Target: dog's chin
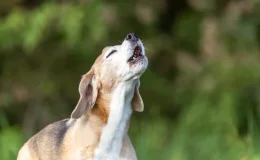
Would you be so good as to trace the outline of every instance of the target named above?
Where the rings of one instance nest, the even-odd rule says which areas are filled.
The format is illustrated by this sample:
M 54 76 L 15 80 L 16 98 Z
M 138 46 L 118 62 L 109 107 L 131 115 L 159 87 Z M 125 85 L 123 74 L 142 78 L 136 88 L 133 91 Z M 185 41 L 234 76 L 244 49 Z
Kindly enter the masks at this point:
M 141 77 L 144 72 L 146 71 L 147 67 L 147 61 L 146 63 L 144 59 L 143 61 L 137 61 L 133 67 L 132 65 L 132 70 L 133 68 L 132 73 L 133 73 L 132 76 L 133 79 L 137 79 Z
M 135 68 L 131 68 L 131 71 L 127 73 L 123 78 L 122 76 L 123 81 L 127 81 L 132 80 L 139 79 L 145 71 L 146 69 L 146 67 L 144 66 L 136 66 Z

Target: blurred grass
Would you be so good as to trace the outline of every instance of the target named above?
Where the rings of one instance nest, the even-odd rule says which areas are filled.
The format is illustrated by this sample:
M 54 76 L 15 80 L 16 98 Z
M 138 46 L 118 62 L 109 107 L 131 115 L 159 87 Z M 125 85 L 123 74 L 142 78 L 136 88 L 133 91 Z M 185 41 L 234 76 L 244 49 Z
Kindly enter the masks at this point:
M 0 126 L 2 129 L 2 131 L 0 133 L 0 159 L 5 160 L 12 160 L 16 159 L 17 155 L 18 152 L 20 148 L 19 148 L 23 143 L 25 139 L 24 136 L 18 126 L 9 126 L 9 125 L 4 115 L 0 114 Z

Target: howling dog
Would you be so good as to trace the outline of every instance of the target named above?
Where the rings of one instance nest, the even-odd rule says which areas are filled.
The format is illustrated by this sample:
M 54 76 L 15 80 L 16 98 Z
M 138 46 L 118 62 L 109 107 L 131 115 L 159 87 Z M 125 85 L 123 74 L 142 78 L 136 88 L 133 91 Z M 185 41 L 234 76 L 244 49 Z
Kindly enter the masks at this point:
M 101 55 L 97 58 L 90 70 L 82 78 L 79 85 L 79 91 L 80 97 L 78 102 L 69 119 L 65 119 L 51 124 L 40 131 L 26 142 L 20 150 L 18 156 L 18 160 L 137 160 L 136 153 L 128 135 L 128 130 L 130 122 L 130 118 L 133 111 L 142 112 L 144 109 L 144 104 L 139 92 L 140 78 L 145 71 L 148 65 L 148 60 L 145 54 L 145 50 L 143 44 L 136 34 L 130 32 L 126 37 L 121 45 L 109 46 L 104 48 Z

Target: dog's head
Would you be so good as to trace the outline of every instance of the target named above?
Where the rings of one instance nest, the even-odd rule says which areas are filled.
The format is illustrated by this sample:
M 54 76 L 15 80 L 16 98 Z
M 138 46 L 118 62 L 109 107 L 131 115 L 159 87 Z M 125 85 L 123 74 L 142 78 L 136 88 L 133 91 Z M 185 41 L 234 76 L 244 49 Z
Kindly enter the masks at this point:
M 126 37 L 121 45 L 111 46 L 103 48 L 102 54 L 98 57 L 88 73 L 83 76 L 80 83 L 79 88 L 80 98 L 76 107 L 72 113 L 71 118 L 78 118 L 82 116 L 87 110 L 92 108 L 95 104 L 98 96 L 101 93 L 109 93 L 113 91 L 116 86 L 120 83 L 130 81 L 137 81 L 136 85 L 133 86 L 135 90 L 133 98 L 131 103 L 133 110 L 137 111 L 142 112 L 144 108 L 142 99 L 139 93 L 138 89 L 140 85 L 139 79 L 146 69 L 148 64 L 148 60 L 145 54 L 145 50 L 143 45 L 140 39 L 133 33 L 129 33 Z

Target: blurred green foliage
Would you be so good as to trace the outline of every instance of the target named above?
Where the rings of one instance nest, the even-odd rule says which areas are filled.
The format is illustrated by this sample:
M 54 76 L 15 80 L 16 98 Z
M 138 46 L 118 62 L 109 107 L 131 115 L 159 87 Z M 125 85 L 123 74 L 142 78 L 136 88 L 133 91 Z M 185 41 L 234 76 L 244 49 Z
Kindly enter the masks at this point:
M 193 0 L 177 1 L 169 0 L 151 1 L 145 0 L 119 1 L 84 0 L 78 1 L 18 0 L 0 1 L 0 160 L 14 160 L 21 145 L 30 137 L 49 123 L 68 117 L 73 109 L 79 97 L 77 89 L 81 75 L 87 72 L 104 47 L 121 43 L 127 33 L 135 31 L 144 42 L 149 60 L 149 67 L 141 80 L 141 92 L 145 105 L 145 112 L 133 114 L 130 130 L 130 136 L 140 160 L 155 160 L 159 159 L 168 160 L 255 160 L 260 159 L 260 59 L 259 43 L 260 39 L 260 4 L 258 0 Z

